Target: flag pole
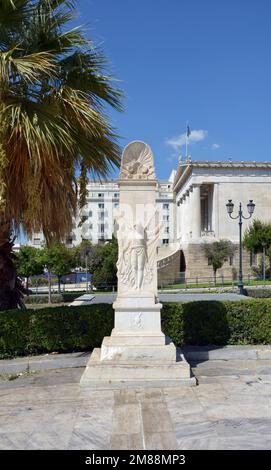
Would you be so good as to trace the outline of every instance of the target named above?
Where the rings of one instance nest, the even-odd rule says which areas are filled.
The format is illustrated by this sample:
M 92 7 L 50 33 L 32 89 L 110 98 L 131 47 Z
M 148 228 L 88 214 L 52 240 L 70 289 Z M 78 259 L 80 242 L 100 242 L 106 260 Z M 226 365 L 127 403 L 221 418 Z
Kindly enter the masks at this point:
M 188 132 L 187 133 L 188 125 L 188 121 L 186 121 L 186 161 L 188 157 L 188 134 L 187 136 Z

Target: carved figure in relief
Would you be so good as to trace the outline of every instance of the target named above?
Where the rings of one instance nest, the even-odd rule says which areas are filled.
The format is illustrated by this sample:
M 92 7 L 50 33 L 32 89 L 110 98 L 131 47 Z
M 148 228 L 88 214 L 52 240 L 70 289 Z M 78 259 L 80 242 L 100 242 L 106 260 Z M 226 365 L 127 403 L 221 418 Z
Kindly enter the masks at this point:
M 150 230 L 150 220 L 144 225 L 140 222 L 132 226 L 125 219 L 124 213 L 122 211 L 118 219 L 119 227 L 118 233 L 119 253 L 119 258 L 117 263 L 118 271 L 118 278 L 121 283 L 134 290 L 141 290 L 145 286 L 151 284 L 153 277 L 153 269 L 156 269 L 156 249 L 158 240 L 160 237 L 160 232 L 163 225 L 161 224 L 154 228 L 154 230 Z

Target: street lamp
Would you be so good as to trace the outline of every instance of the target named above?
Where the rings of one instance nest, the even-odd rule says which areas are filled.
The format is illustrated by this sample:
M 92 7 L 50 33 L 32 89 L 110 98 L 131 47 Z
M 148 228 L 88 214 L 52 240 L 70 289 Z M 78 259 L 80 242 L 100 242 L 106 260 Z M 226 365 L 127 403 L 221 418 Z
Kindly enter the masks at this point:
M 249 202 L 247 205 L 247 209 L 250 217 L 246 217 L 243 215 L 242 204 L 240 201 L 238 214 L 235 218 L 232 215 L 234 208 L 234 204 L 231 199 L 230 199 L 226 205 L 227 211 L 231 219 L 239 219 L 239 284 L 238 282 L 239 291 L 240 295 L 244 295 L 243 280 L 242 254 L 242 219 L 250 219 L 252 216 L 255 208 L 255 204 L 253 200 L 249 200 Z
M 266 273 L 266 247 L 267 243 L 263 241 L 262 243 L 263 251 L 263 274 L 262 278 L 263 276 L 263 280 L 265 283 Z

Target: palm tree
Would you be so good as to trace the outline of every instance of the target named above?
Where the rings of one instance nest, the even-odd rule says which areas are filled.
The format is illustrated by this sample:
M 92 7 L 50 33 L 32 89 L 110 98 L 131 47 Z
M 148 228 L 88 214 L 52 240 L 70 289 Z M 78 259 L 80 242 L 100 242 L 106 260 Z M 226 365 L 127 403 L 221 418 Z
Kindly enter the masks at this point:
M 0 308 L 6 308 L 8 295 L 12 307 L 18 293 L 16 285 L 16 272 L 11 261 L 11 231 L 17 231 L 21 225 L 28 236 L 42 230 L 48 243 L 55 239 L 60 240 L 69 232 L 79 196 L 81 208 L 85 203 L 87 178 L 90 174 L 105 178 L 112 166 L 119 165 L 120 151 L 115 134 L 104 111 L 105 104 L 121 111 L 121 93 L 116 86 L 112 77 L 105 72 L 106 62 L 101 52 L 86 40 L 80 28 L 67 29 L 68 24 L 75 14 L 75 5 L 73 1 L 63 0 L 1 0 L 0 11 Z M 8 259 L 9 273 L 4 270 Z

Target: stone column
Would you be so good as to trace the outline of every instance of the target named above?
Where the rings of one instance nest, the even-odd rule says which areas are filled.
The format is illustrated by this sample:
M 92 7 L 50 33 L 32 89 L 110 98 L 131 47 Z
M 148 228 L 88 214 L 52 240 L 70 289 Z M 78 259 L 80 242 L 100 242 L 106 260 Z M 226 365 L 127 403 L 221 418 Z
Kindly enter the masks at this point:
M 188 196 L 186 195 L 184 196 L 183 196 L 181 208 L 182 213 L 181 218 L 181 229 L 182 241 L 186 241 L 188 238 L 188 233 L 189 223 L 187 215 L 188 213 L 187 209 L 188 201 Z
M 178 202 L 177 208 L 176 229 L 176 233 L 177 239 L 180 239 L 182 235 L 182 204 L 180 199 Z
M 219 183 L 214 183 L 213 192 L 213 202 L 212 221 L 212 226 L 215 233 L 215 238 L 219 238 Z
M 192 235 L 192 239 L 194 240 L 198 240 L 201 236 L 201 212 L 200 191 L 200 186 L 198 185 L 194 185 L 193 188 L 191 195 L 190 215 Z

